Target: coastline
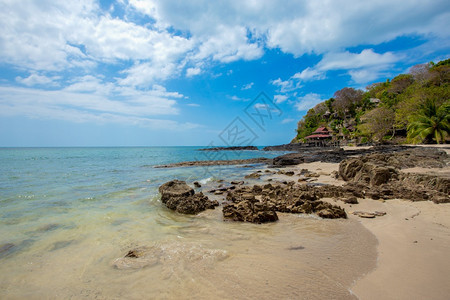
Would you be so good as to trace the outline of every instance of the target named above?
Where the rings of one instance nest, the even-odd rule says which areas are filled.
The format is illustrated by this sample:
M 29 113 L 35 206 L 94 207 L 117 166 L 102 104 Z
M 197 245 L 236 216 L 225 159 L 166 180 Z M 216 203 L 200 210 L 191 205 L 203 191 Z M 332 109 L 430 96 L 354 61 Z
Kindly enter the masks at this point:
M 341 207 L 345 209 L 349 220 L 357 222 L 370 232 L 377 240 L 376 253 L 377 253 L 376 266 L 364 274 L 359 274 L 348 287 L 350 293 L 360 299 L 408 299 L 417 298 L 446 299 L 450 292 L 447 280 L 450 276 L 450 262 L 448 255 L 450 248 L 450 203 L 437 204 L 430 201 L 415 202 L 404 199 L 375 200 L 371 199 L 358 198 L 358 204 L 345 203 L 335 198 L 323 198 L 323 200 Z M 314 159 L 309 162 L 285 166 L 282 173 L 266 173 L 270 168 L 256 168 L 254 174 L 260 171 L 264 176 L 245 184 L 264 184 L 270 182 L 283 182 L 297 180 L 297 176 L 285 175 L 290 171 L 297 172 L 302 169 L 306 169 L 318 175 L 313 182 L 317 185 L 328 185 L 343 186 L 346 182 L 341 179 L 336 179 L 332 174 L 339 171 L 339 162 L 322 162 Z M 450 169 L 448 165 L 442 168 L 427 168 L 421 167 L 403 169 L 402 172 L 410 174 L 429 174 L 449 177 Z M 381 211 L 387 215 L 374 218 L 363 218 L 353 214 L 354 210 L 368 212 Z M 370 147 L 349 147 L 344 150 L 361 150 L 363 154 L 370 153 Z M 442 149 L 449 153 L 448 147 L 442 146 L 436 146 Z
M 107 174 L 105 178 L 89 177 L 89 185 L 80 185 L 79 180 L 85 180 L 85 166 L 73 177 L 77 193 L 87 192 L 65 200 L 72 205 L 63 211 L 60 192 L 40 207 L 34 201 L 23 201 L 35 215 L 13 215 L 3 227 L 2 264 L 0 298 L 25 298 L 30 295 L 40 298 L 114 298 L 119 296 L 139 299 L 151 295 L 157 298 L 181 298 L 185 297 L 235 299 L 305 298 L 370 299 L 442 298 L 449 291 L 443 282 L 448 276 L 447 259 L 450 224 L 444 219 L 449 213 L 449 204 L 436 204 L 430 201 L 419 202 L 391 199 L 385 201 L 357 198 L 358 204 L 344 203 L 365 189 L 338 178 L 339 167 L 338 158 L 352 159 L 361 152 L 351 147 L 349 154 L 330 149 L 331 154 L 322 156 L 315 153 L 297 154 L 302 163 L 291 165 L 256 164 L 243 166 L 238 165 L 213 168 L 217 173 L 206 173 L 202 167 L 167 169 L 148 168 L 140 157 L 130 167 L 130 160 L 117 160 L 114 150 L 104 164 L 110 172 L 104 173 L 102 168 L 94 168 L 88 175 Z M 316 202 L 325 202 L 345 208 L 347 219 L 322 219 L 319 213 L 300 213 L 287 205 L 288 212 L 277 207 L 278 221 L 261 224 L 234 222 L 224 217 L 223 208 L 229 203 L 228 192 L 235 192 L 259 185 L 265 191 L 270 188 L 269 182 L 279 193 L 298 189 L 300 197 L 317 192 Z M 166 207 L 156 189 L 161 183 L 174 178 L 183 179 L 197 192 L 203 192 L 211 201 L 218 200 L 223 205 L 192 215 L 176 213 Z M 446 175 L 449 168 L 426 168 L 426 158 L 414 168 L 402 168 L 401 172 Z M 100 192 L 107 190 L 104 185 L 120 177 L 127 177 L 114 193 L 92 197 L 94 186 Z M 353 211 L 384 211 L 386 215 L 365 219 L 352 215 Z M 150 255 L 136 260 L 128 254 L 139 256 L 139 249 L 144 249 Z M 135 152 L 124 149 L 122 153 L 136 158 Z M 59 153 L 51 162 L 61 166 Z M 46 159 L 36 166 L 52 165 Z M 19 236 L 11 228 L 23 228 Z M 56 213 L 42 214 L 50 208 Z M 155 155 L 153 150 L 146 155 L 151 158 Z M 393 158 L 401 158 L 405 156 L 396 154 Z M 29 168 L 29 160 L 23 165 Z M 336 187 L 327 190 L 326 185 Z
M 384 200 L 358 199 L 358 204 L 347 204 L 342 201 L 331 199 L 327 199 L 330 203 L 337 204 L 345 209 L 349 218 L 359 222 L 376 237 L 378 242 L 377 249 L 377 265 L 373 270 L 356 280 L 350 288 L 351 293 L 361 299 L 446 299 L 450 293 L 448 282 L 450 275 L 450 261 L 447 256 L 450 251 L 450 203 L 436 204 L 430 201 L 413 202 L 403 199 Z M 310 163 L 297 165 L 296 168 L 306 168 L 314 172 L 332 173 L 338 169 L 339 163 Z M 406 172 L 429 174 L 450 174 L 450 166 L 443 168 L 414 168 L 402 170 Z M 369 211 L 382 211 L 387 212 L 385 216 L 374 218 L 361 218 L 351 213 L 356 210 Z M 343 185 L 345 181 L 333 179 L 329 176 L 320 176 L 317 182 L 326 184 Z M 435 148 L 442 148 L 449 154 L 448 147 L 439 146 Z M 356 149 L 352 147 L 347 149 Z

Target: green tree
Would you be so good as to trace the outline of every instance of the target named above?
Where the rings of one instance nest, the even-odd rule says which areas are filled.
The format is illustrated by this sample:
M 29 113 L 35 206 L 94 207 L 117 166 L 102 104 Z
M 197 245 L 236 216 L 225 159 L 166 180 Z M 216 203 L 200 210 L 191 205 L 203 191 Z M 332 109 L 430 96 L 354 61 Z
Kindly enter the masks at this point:
M 424 141 L 428 143 L 435 139 L 436 143 L 440 144 L 440 140 L 444 142 L 450 131 L 450 99 L 438 107 L 435 100 L 427 100 L 420 108 L 418 112 L 412 116 L 407 128 L 408 132 L 408 138 L 414 142 L 420 142 Z
M 377 141 L 381 141 L 385 135 L 393 131 L 393 128 L 395 117 L 394 111 L 388 108 L 384 107 L 379 107 L 365 113 L 365 114 L 361 116 L 361 124 L 357 126 L 358 129 L 361 136 L 365 136 L 371 140 Z

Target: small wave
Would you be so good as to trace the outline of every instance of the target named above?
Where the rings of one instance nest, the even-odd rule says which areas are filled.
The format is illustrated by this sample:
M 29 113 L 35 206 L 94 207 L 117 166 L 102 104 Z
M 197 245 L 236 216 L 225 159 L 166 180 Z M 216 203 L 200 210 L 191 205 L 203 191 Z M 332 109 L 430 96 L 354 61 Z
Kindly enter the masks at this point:
M 208 177 L 208 178 L 200 180 L 199 179 L 199 183 L 204 185 L 205 184 L 213 180 L 213 178 L 212 177 Z

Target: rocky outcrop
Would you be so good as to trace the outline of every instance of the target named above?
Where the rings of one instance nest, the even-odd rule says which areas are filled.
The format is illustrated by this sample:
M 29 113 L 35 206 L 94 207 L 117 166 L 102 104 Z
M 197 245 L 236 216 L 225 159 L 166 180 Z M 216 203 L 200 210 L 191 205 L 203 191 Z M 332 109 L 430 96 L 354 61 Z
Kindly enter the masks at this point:
M 266 164 L 272 164 L 272 159 L 261 157 L 257 158 L 244 159 L 226 160 L 208 160 L 188 161 L 182 162 L 164 165 L 155 166 L 155 168 L 169 168 L 181 167 L 204 166 L 208 166 L 227 165 L 231 165 Z
M 277 167 L 283 166 L 287 166 L 300 164 L 305 162 L 305 160 L 304 156 L 298 153 L 290 153 L 280 156 L 274 158 L 272 164 Z
M 216 201 L 210 201 L 202 192 L 198 193 L 195 193 L 193 188 L 189 187 L 186 182 L 177 180 L 173 180 L 164 184 L 159 187 L 159 191 L 161 194 L 161 199 L 162 203 L 166 205 L 169 209 L 174 210 L 180 213 L 187 214 L 196 214 L 207 209 L 213 209 L 220 204 Z
M 230 151 L 249 150 L 260 150 L 255 146 L 231 146 L 229 147 L 214 147 L 210 148 L 198 149 L 201 151 Z
M 339 166 L 339 176 L 348 183 L 346 187 L 361 191 L 363 197 L 368 197 L 374 199 L 407 199 L 413 201 L 419 201 L 430 200 L 436 203 L 450 202 L 450 176 L 447 174 L 427 174 L 405 173 L 400 170 L 416 166 L 423 167 L 439 168 L 447 166 L 449 160 L 446 153 L 434 148 L 416 148 L 394 153 L 376 153 L 354 158 L 347 159 L 341 162 Z
M 364 184 L 368 184 L 371 186 L 377 186 L 388 182 L 392 179 L 398 179 L 398 172 L 395 168 L 379 166 L 371 162 L 361 158 L 354 158 L 352 159 L 345 160 L 339 164 L 339 173 L 342 178 L 346 181 L 351 181 L 360 183 Z
M 278 220 L 278 217 L 273 207 L 268 206 L 268 204 L 250 200 L 244 200 L 237 203 L 231 203 L 224 205 L 223 210 L 223 215 L 224 219 L 236 221 L 259 223 L 273 222 Z
M 343 194 L 342 188 L 330 186 L 322 187 L 315 187 L 304 185 L 299 186 L 292 183 L 275 185 L 270 184 L 249 186 L 244 186 L 228 192 L 226 199 L 229 203 L 224 205 L 223 212 L 224 218 L 236 221 L 242 221 L 258 223 L 269 222 L 277 220 L 276 212 L 293 213 L 304 213 L 309 214 L 314 213 L 323 218 L 346 218 L 346 214 L 344 210 L 338 206 L 323 201 L 317 200 L 320 198 Z

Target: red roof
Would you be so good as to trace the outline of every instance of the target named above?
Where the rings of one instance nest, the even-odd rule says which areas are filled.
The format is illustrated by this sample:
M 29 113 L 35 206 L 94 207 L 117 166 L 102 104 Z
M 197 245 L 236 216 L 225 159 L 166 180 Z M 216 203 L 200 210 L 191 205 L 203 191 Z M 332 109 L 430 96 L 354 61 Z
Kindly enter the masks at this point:
M 327 134 L 312 134 L 314 135 L 310 135 L 304 138 L 307 138 L 305 139 L 320 138 L 331 138 L 331 135 Z
M 313 133 L 314 135 L 314 133 L 321 134 L 328 134 L 329 131 L 328 130 L 326 127 L 320 127 L 316 129 Z

